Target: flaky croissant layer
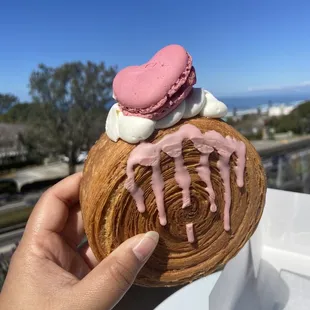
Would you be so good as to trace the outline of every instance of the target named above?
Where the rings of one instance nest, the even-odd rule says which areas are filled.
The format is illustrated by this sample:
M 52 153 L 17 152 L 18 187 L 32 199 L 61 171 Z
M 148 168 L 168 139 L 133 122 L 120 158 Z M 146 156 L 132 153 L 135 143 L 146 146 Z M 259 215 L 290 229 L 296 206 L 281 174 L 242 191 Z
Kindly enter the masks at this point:
M 130 163 L 136 150 L 142 146 L 134 146 L 121 141 L 114 143 L 103 134 L 91 150 L 85 165 L 81 189 L 81 205 L 86 233 L 91 247 L 98 260 L 102 260 L 125 240 L 139 233 L 155 230 L 160 234 L 159 244 L 153 255 L 138 276 L 136 283 L 145 286 L 168 286 L 184 284 L 211 273 L 220 268 L 229 260 L 235 256 L 255 231 L 262 214 L 265 201 L 266 187 L 266 179 L 260 158 L 253 146 L 239 133 L 223 121 L 203 118 L 197 118 L 186 121 L 171 128 L 159 131 L 147 141 L 151 149 L 155 145 L 159 145 L 170 134 L 175 135 L 179 131 L 186 129 L 185 137 L 181 142 L 181 155 L 189 187 L 183 188 L 176 175 L 177 165 L 176 156 L 171 156 L 167 150 L 160 149 L 158 163 L 154 161 L 140 161 Z M 205 136 L 211 135 L 207 133 L 214 131 L 225 145 L 225 152 L 229 149 L 231 153 L 226 159 L 229 184 L 223 179 L 223 167 L 220 163 L 224 154 L 216 143 L 211 149 L 197 147 L 197 140 L 190 139 L 188 132 L 194 127 Z M 159 189 L 163 190 L 158 196 L 158 186 L 154 186 L 154 166 L 160 169 Z M 140 194 L 143 205 L 139 210 L 135 193 L 136 188 L 141 190 Z M 244 159 L 241 181 L 240 169 L 236 168 L 242 166 L 242 155 Z M 208 166 L 203 160 L 208 152 Z M 229 207 L 227 207 L 227 195 L 229 185 Z M 209 170 L 209 178 L 205 175 L 206 166 Z M 229 143 L 225 143 L 228 136 Z

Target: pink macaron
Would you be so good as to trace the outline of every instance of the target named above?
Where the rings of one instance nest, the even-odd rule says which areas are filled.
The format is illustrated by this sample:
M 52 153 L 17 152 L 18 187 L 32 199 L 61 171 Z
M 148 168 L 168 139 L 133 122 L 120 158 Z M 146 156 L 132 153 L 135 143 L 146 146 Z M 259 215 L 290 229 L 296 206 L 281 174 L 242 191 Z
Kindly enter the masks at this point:
M 194 67 L 192 65 L 192 58 L 182 46 L 178 45 L 169 45 L 159 51 L 145 64 L 138 66 L 130 66 L 120 71 L 116 76 L 113 82 L 113 90 L 116 101 L 117 100 L 122 111 L 126 115 L 132 115 L 157 120 L 162 118 L 176 108 L 187 97 L 196 81 L 196 75 Z

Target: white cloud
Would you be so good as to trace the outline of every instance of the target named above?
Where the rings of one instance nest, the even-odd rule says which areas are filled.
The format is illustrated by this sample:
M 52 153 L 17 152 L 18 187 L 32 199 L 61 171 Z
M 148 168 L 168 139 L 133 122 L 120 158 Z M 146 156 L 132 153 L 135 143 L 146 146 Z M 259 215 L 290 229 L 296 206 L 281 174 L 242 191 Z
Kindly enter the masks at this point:
M 270 86 L 260 87 L 262 86 L 256 87 L 249 87 L 248 90 L 250 92 L 261 92 L 268 91 L 287 90 L 297 90 L 301 88 L 303 88 L 310 87 L 310 81 L 306 81 L 296 84 L 288 85 L 274 86 Z

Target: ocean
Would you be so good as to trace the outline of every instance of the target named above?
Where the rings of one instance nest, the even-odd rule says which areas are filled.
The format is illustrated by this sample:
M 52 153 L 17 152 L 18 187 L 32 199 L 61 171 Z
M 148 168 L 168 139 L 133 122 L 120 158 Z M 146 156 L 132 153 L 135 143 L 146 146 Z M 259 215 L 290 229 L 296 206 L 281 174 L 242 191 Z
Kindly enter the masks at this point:
M 218 99 L 225 103 L 230 111 L 231 111 L 235 108 L 242 110 L 268 106 L 268 103 L 272 103 L 272 105 L 278 105 L 282 104 L 289 105 L 295 105 L 301 102 L 306 100 L 310 100 L 310 94 L 304 93 L 302 94 L 296 93 L 286 94 L 278 94 L 264 95 L 250 96 L 228 97 L 218 97 Z
M 221 97 L 214 94 L 216 97 L 227 105 L 229 111 L 232 112 L 235 107 L 239 110 L 246 110 L 261 107 L 262 109 L 267 108 L 269 102 L 276 106 L 281 104 L 290 105 L 296 105 L 306 100 L 310 100 L 310 92 L 308 93 L 286 93 L 278 94 L 260 95 L 256 95 L 246 96 L 248 95 L 229 97 Z M 106 108 L 109 109 L 115 103 L 114 99 L 106 103 Z

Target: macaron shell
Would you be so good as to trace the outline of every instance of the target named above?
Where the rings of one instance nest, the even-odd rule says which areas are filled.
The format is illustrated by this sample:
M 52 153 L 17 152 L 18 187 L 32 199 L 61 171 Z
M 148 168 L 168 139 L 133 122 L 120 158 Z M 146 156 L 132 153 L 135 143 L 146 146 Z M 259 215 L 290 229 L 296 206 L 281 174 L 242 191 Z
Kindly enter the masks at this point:
M 151 119 L 155 120 L 159 120 L 163 118 L 175 109 L 182 103 L 192 90 L 192 86 L 196 83 L 196 76 L 195 69 L 192 65 L 190 72 L 186 81 L 178 90 L 173 96 L 169 97 L 165 96 L 165 104 L 158 108 L 154 110 L 154 107 L 146 109 L 142 109 L 138 110 L 135 109 L 125 108 L 121 106 L 120 107 L 124 115 L 129 115 L 142 117 Z
M 148 63 L 138 66 L 133 66 L 125 68 L 118 73 L 114 79 L 113 84 L 113 90 L 116 98 L 120 104 L 126 107 L 138 109 L 143 109 L 148 108 L 160 102 L 167 94 L 171 95 L 176 92 L 181 85 L 185 83 L 187 76 L 182 77 L 182 75 L 188 66 L 189 56 L 184 48 L 178 45 L 169 45 L 157 52 Z M 174 85 L 178 80 L 180 85 Z

